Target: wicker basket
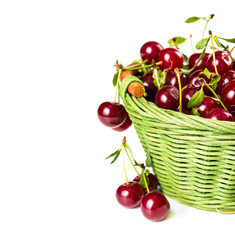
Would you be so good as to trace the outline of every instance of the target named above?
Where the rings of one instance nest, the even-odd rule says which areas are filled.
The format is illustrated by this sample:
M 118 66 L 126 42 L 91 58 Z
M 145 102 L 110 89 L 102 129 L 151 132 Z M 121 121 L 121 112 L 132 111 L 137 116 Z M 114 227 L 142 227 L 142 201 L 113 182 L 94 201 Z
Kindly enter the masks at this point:
M 128 86 L 131 82 L 136 81 L 142 83 L 139 79 L 133 76 L 128 76 L 122 82 L 120 88 L 120 94 L 126 109 L 131 119 L 146 154 L 150 155 L 152 162 L 152 168 L 158 179 L 164 194 L 182 203 L 199 209 L 211 211 L 217 211 L 227 213 L 232 213 L 235 209 L 235 122 L 229 122 L 207 119 L 196 116 L 188 115 L 174 111 L 159 108 L 153 103 L 147 101 L 144 97 L 136 98 L 130 95 L 127 91 Z

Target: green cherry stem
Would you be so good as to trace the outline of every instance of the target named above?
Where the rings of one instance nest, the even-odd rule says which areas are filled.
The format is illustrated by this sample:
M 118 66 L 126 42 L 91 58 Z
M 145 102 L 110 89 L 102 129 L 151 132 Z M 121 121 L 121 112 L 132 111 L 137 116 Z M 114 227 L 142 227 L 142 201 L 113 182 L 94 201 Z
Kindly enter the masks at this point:
M 144 171 L 144 168 L 142 168 L 142 174 L 144 181 L 147 192 L 148 194 L 150 192 L 149 189 L 148 185 Z
M 182 90 L 181 81 L 180 77 L 181 73 L 178 69 L 175 69 L 175 72 L 177 76 L 179 88 L 179 112 L 182 112 Z
M 122 145 L 122 159 L 124 172 L 126 180 L 127 185 L 129 185 L 129 181 L 128 180 L 125 166 L 124 159 L 124 148 Z
M 137 70 L 151 67 L 154 65 L 152 64 L 147 65 L 138 67 L 126 67 L 122 69 L 124 70 Z M 155 65 L 160 65 L 163 63 L 160 61 L 158 62 L 153 64 Z
M 117 98 L 117 94 L 118 96 L 118 104 L 120 102 L 120 98 L 118 93 L 119 87 L 120 76 L 122 71 L 122 69 L 119 69 L 118 72 L 118 76 L 116 88 L 115 93 L 114 103 L 115 105 Z
M 214 47 L 213 38 L 212 33 L 213 32 L 209 31 L 209 35 L 211 42 L 212 53 L 214 65 L 215 71 L 216 74 L 219 75 L 216 64 L 215 52 Z
M 206 19 L 206 23 L 203 31 L 202 38 L 203 40 L 204 38 L 205 32 L 208 24 L 210 20 L 214 17 L 214 14 L 212 14 Z
M 159 86 L 157 86 L 159 91 L 160 88 L 160 84 L 158 76 L 158 73 L 156 68 L 154 68 L 153 72 L 154 72 L 155 77 L 156 76 L 157 85 Z

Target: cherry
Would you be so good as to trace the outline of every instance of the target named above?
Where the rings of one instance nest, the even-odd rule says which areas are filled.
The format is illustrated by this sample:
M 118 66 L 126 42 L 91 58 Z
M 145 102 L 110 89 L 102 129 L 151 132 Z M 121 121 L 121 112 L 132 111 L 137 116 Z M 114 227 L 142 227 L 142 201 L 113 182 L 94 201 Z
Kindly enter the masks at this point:
M 146 73 L 141 77 L 140 76 L 141 81 L 142 81 L 145 88 L 146 94 L 147 92 L 146 100 L 153 102 L 154 102 L 154 100 L 157 90 L 157 88 L 153 82 L 153 76 L 152 78 L 153 73 L 154 72 L 150 71 Z
M 157 190 L 158 186 L 158 181 L 155 175 L 151 173 L 149 173 L 148 178 L 149 178 L 149 182 L 148 187 L 150 192 L 156 190 Z M 140 178 L 141 177 L 137 176 L 132 180 L 139 183 L 140 182 Z M 144 195 L 147 194 L 147 190 L 148 189 L 144 188 Z
M 233 80 L 235 80 L 235 70 L 230 70 L 226 72 L 222 75 L 222 76 L 218 83 L 217 82 L 216 93 L 220 95 L 221 95 L 222 90 L 225 85 L 229 82 Z
M 166 76 L 166 80 L 165 85 L 171 85 L 177 88 L 178 90 L 179 88 L 179 87 L 177 75 L 174 71 L 169 71 Z M 187 81 L 187 77 L 186 75 L 182 73 L 180 76 L 181 83 L 181 87 L 184 87 L 185 86 Z
M 218 108 L 219 106 L 219 105 L 213 98 L 206 96 L 205 96 L 202 102 L 199 106 L 195 107 L 195 110 L 196 108 L 201 117 L 205 117 L 208 113 L 211 110 L 215 108 Z
M 132 181 L 132 182 L 121 184 L 116 191 L 116 198 L 119 203 L 123 206 L 127 208 L 134 208 L 138 206 L 139 205 L 144 194 L 143 189 L 139 183 Z
M 211 79 L 209 79 L 203 74 L 200 73 L 204 70 L 198 70 L 192 73 L 188 76 L 188 84 L 192 87 L 198 89 L 196 90 L 200 90 L 202 84 L 200 79 L 202 79 L 207 83 L 209 84 L 210 80 Z M 204 92 L 206 95 L 210 95 L 211 93 L 209 89 L 205 86 L 203 88 Z
M 160 67 L 161 70 L 163 70 L 167 68 L 171 70 L 173 70 L 176 68 L 181 68 L 183 65 L 183 61 L 184 61 L 182 53 L 178 50 L 174 48 L 165 48 L 159 52 L 158 59 L 159 57 L 159 62 L 161 62 Z
M 233 121 L 233 115 L 229 112 L 221 108 L 215 108 L 211 110 L 206 116 L 206 118 L 215 119 L 213 120 L 229 121 Z
M 142 199 L 140 207 L 143 214 L 147 219 L 154 221 L 160 221 L 164 219 L 168 214 L 170 210 L 170 205 L 167 199 L 162 193 L 155 191 L 154 191 L 145 195 Z
M 141 46 L 140 53 L 142 60 L 147 60 L 147 62 L 145 63 L 149 64 L 154 60 L 156 62 L 158 62 L 158 57 L 159 53 L 163 48 L 163 46 L 157 42 L 153 41 L 148 41 L 150 42 L 146 42 L 142 47 Z
M 205 69 L 206 67 L 207 61 L 210 55 L 209 53 L 205 53 L 204 57 L 199 61 L 197 65 L 193 70 L 193 72 L 200 69 Z M 201 54 L 202 53 L 194 53 L 189 57 L 188 61 L 188 65 L 189 69 L 193 68 L 198 60 Z
M 232 59 L 227 52 L 221 51 L 217 51 L 215 52 L 216 64 L 217 70 L 220 76 L 221 75 L 222 75 L 227 71 L 232 69 L 233 65 Z M 210 72 L 215 72 L 213 56 L 211 53 L 211 55 L 208 59 L 207 63 L 207 67 Z
M 128 114 L 127 115 L 126 120 L 124 120 L 124 122 L 119 126 L 111 129 L 113 129 L 113 130 L 121 132 L 127 130 L 132 124 L 132 122 Z
M 233 111 L 235 111 L 235 80 L 231 80 L 233 81 L 227 83 L 223 89 L 221 93 L 221 99 L 224 104 L 228 110 Z
M 98 108 L 97 114 L 99 119 L 105 126 L 112 127 L 112 128 L 120 126 L 125 120 L 127 117 L 127 113 L 123 105 L 118 103 L 107 102 L 103 102 Z
M 177 88 L 173 86 L 169 85 L 168 85 L 161 87 L 158 91 L 155 96 L 155 102 L 157 106 L 165 109 L 176 110 L 178 109 L 179 105 L 179 92 Z
M 187 105 L 192 96 L 198 91 L 197 89 L 193 87 L 188 86 L 186 87 L 182 90 L 182 108 L 184 109 L 188 109 Z

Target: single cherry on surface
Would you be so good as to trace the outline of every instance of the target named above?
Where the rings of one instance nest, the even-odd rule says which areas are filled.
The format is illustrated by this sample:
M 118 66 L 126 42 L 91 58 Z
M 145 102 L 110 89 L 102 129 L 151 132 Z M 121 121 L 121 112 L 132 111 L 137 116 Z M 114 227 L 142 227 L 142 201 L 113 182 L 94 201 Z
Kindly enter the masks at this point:
M 209 53 L 205 53 L 204 57 L 199 61 L 197 65 L 193 70 L 193 72 L 198 70 L 201 69 L 205 69 L 206 67 L 207 62 L 210 55 Z M 192 69 L 195 65 L 199 58 L 201 54 L 202 53 L 194 53 L 189 57 L 188 61 L 188 65 L 189 69 Z
M 114 130 L 120 132 L 127 130 L 132 124 L 132 122 L 128 114 L 127 115 L 127 116 L 123 123 L 117 127 L 111 128 Z
M 169 85 L 168 85 L 161 87 L 158 91 L 155 96 L 155 102 L 157 106 L 161 108 L 173 110 L 177 110 L 179 106 L 179 92 L 177 88 L 173 86 Z
M 168 69 L 173 70 L 176 68 L 181 68 L 183 65 L 184 57 L 183 59 L 183 54 L 178 50 L 174 48 L 165 48 L 159 52 L 158 59 L 159 57 L 159 62 L 161 62 L 161 64 L 159 66 L 162 71 L 165 69 Z
M 209 112 L 210 111 L 215 108 L 218 108 L 219 106 L 219 105 L 213 98 L 206 96 L 205 96 L 201 104 L 200 105 L 195 107 L 195 110 L 196 108 L 201 117 L 205 117 Z
M 116 198 L 119 203 L 120 204 L 125 207 L 128 208 L 133 208 L 138 207 L 144 194 L 143 188 L 142 187 L 139 183 L 132 181 L 131 182 L 120 185 L 116 191 Z
M 153 73 L 154 72 L 150 71 L 144 74 L 144 75 L 140 77 L 141 81 L 142 81 L 145 88 L 146 94 L 147 92 L 146 100 L 153 102 L 154 102 L 155 97 L 157 90 L 157 88 L 153 82 Z
M 224 121 L 234 121 L 233 116 L 230 112 L 225 110 L 226 109 L 219 108 L 215 108 L 211 110 L 206 116 L 206 118 L 217 120 Z
M 235 80 L 235 70 L 230 70 L 226 72 L 222 75 L 222 76 L 218 83 L 217 82 L 216 93 L 220 95 L 221 95 L 222 90 L 228 82 L 233 81 L 231 80 Z
M 220 75 L 222 76 L 224 73 L 233 68 L 233 62 L 231 57 L 227 52 L 223 51 L 216 51 L 215 53 L 216 63 L 216 67 L 219 74 Z M 215 72 L 214 73 L 216 72 L 214 65 L 214 61 L 212 53 L 211 55 L 208 59 L 206 68 L 211 72 Z
M 142 199 L 140 206 L 143 214 L 146 218 L 152 221 L 160 221 L 167 217 L 170 211 L 170 205 L 166 197 L 161 193 L 156 191 L 152 191 L 144 196 Z
M 127 117 L 127 113 L 123 105 L 118 103 L 107 102 L 103 102 L 98 108 L 97 114 L 99 119 L 104 125 L 112 128 L 120 126 L 126 119 Z
M 165 85 L 171 85 L 177 88 L 178 89 L 179 89 L 179 85 L 177 75 L 174 71 L 171 71 L 167 72 Z M 187 81 L 187 75 L 186 75 L 183 73 L 180 75 L 181 87 L 184 87 L 186 85 Z
M 233 111 L 235 111 L 235 80 L 231 80 L 233 81 L 228 82 L 224 87 L 221 93 L 221 99 L 224 104 L 228 110 Z
M 155 60 L 153 61 L 158 62 L 158 57 L 159 53 L 163 48 L 163 46 L 159 43 L 154 41 L 151 41 L 144 43 L 140 50 L 140 55 L 142 59 L 143 60 L 147 60 L 146 62 L 147 64 L 151 64 L 152 60 Z

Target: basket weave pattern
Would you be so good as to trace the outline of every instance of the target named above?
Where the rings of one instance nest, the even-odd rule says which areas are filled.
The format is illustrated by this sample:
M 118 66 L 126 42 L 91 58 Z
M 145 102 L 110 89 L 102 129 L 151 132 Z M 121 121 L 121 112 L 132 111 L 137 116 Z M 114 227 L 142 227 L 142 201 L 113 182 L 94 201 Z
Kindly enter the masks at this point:
M 133 76 L 128 76 L 122 82 L 120 88 L 120 93 L 126 109 L 132 121 L 138 136 L 146 154 L 150 155 L 152 162 L 152 168 L 158 179 L 164 194 L 182 203 L 199 209 L 211 211 L 235 211 L 235 122 L 229 122 L 207 119 L 196 116 L 188 115 L 174 111 L 159 108 L 154 103 L 146 101 L 145 97 L 136 98 L 127 93 L 128 84 L 135 81 L 142 83 L 139 79 Z

